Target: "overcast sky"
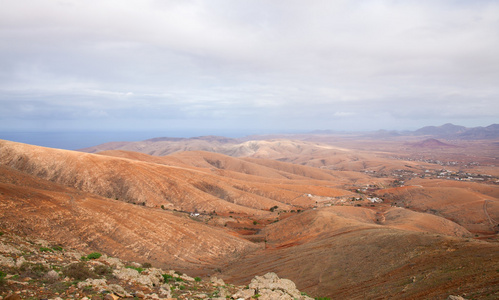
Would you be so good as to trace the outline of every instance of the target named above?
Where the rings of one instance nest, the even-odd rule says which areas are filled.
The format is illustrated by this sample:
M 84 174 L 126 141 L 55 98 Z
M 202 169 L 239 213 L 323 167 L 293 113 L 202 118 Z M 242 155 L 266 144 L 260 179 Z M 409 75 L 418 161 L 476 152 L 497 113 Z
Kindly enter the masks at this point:
M 186 131 L 217 134 L 226 130 L 250 133 L 304 131 L 318 129 L 345 130 L 413 129 L 429 125 L 440 125 L 449 122 L 470 127 L 499 123 L 499 1 L 314 1 L 228 0 L 196 1 L 102 0 L 98 1 L 46 0 L 0 0 L 0 130 L 50 131 L 65 130 Z

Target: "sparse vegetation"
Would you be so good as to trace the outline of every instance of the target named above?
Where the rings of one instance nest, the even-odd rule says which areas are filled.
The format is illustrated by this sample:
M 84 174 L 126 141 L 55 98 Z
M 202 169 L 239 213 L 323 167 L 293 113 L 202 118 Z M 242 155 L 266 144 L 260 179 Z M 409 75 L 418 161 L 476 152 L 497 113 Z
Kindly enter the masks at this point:
M 79 281 L 85 280 L 89 278 L 95 278 L 97 277 L 95 273 L 91 271 L 87 264 L 84 262 L 77 262 L 79 263 L 75 263 L 71 264 L 63 269 L 62 272 L 65 276 L 72 278 L 76 280 L 81 280 Z
M 101 276 L 107 276 L 112 274 L 112 269 L 110 266 L 104 265 L 98 265 L 94 267 L 94 273 Z
M 140 267 L 130 266 L 125 266 L 125 268 L 132 269 L 136 270 L 137 272 L 141 273 L 145 270 L 144 269 Z
M 167 283 L 172 280 L 173 280 L 173 276 L 169 274 L 162 274 L 163 279 L 165 283 Z
M 87 255 L 88 260 L 89 259 L 97 259 L 101 257 L 102 255 L 103 254 L 96 252 L 94 252 Z
M 60 246 L 56 245 L 58 246 L 53 246 L 52 249 L 56 251 L 63 251 L 64 250 L 62 246 Z
M 21 271 L 21 275 L 25 277 L 38 278 L 40 278 L 44 276 L 49 270 L 44 264 L 40 263 L 31 263 L 25 262 L 27 263 L 23 263 L 19 269 Z
M 5 282 L 5 278 L 7 274 L 5 272 L 1 271 L 0 272 L 0 285 L 3 285 Z

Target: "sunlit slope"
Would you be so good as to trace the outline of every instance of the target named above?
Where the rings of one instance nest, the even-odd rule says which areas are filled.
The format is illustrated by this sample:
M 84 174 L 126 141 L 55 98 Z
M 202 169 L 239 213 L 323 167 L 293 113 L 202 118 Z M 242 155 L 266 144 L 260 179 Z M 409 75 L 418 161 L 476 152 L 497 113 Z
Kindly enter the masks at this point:
M 44 238 L 87 251 L 98 251 L 125 259 L 136 259 L 140 261 L 181 268 L 198 269 L 205 267 L 211 268 L 236 257 L 241 254 L 256 249 L 254 245 L 227 232 L 178 215 L 172 212 L 139 206 L 101 197 L 38 178 L 0 165 L 0 227 L 31 236 Z
M 483 185 L 475 183 L 459 182 L 444 180 L 422 180 L 418 179 L 411 181 L 414 185 L 396 188 L 385 189 L 377 191 L 380 196 L 384 196 L 388 199 L 395 205 L 409 208 L 418 211 L 426 212 L 447 218 L 461 225 L 472 232 L 487 232 L 494 233 L 499 227 L 499 198 L 497 198 L 499 187 L 494 185 Z
M 110 198 L 151 207 L 162 207 L 172 210 L 208 212 L 234 212 L 248 214 L 261 214 L 275 206 L 290 210 L 298 198 L 300 205 L 308 205 L 303 197 L 305 193 L 335 196 L 349 193 L 335 187 L 335 176 L 308 167 L 290 166 L 288 171 L 236 159 L 222 155 L 205 152 L 187 153 L 187 157 L 171 157 L 159 158 L 125 152 L 110 152 L 121 156 L 100 155 L 40 147 L 0 140 L 0 163 L 26 173 L 84 191 Z M 230 170 L 213 167 L 213 160 L 228 165 Z

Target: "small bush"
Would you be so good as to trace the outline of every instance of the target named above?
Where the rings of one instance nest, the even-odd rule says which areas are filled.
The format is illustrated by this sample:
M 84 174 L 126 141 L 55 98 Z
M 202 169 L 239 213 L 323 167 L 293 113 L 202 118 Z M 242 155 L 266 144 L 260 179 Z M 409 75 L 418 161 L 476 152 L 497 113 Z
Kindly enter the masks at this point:
M 23 276 L 23 277 L 40 278 L 44 276 L 49 270 L 46 266 L 40 263 L 33 264 L 31 263 L 23 263 L 23 265 L 18 269 L 22 272 Z
M 88 259 L 97 259 L 101 257 L 102 255 L 103 254 L 96 252 L 92 252 L 94 253 L 91 253 L 88 255 L 87 256 Z
M 44 247 L 40 247 L 39 251 L 42 252 L 52 252 L 54 251 L 50 248 Z
M 165 283 L 167 283 L 171 280 L 173 280 L 173 276 L 168 274 L 162 274 L 162 276 L 164 280 Z
M 146 269 L 147 268 L 151 268 L 152 267 L 151 263 L 145 262 L 147 263 L 144 263 L 142 264 L 142 268 Z
M 199 282 L 203 280 L 199 277 L 195 277 L 194 280 L 197 282 Z
M 73 278 L 76 280 L 85 280 L 89 278 L 97 278 L 96 274 L 92 272 L 85 262 L 81 262 L 77 263 L 74 263 L 70 265 L 63 269 L 63 274 L 68 277 Z
M 101 276 L 104 276 L 112 274 L 112 268 L 108 266 L 104 265 L 99 265 L 95 267 L 94 268 L 94 273 Z
M 85 261 L 90 261 L 88 260 L 90 259 L 85 256 L 81 256 L 80 260 Z
M 0 272 L 0 285 L 3 285 L 5 282 L 5 280 L 4 280 L 7 274 L 1 271 Z
M 4 235 L 4 232 L 0 232 L 0 236 Z
M 52 249 L 56 251 L 63 251 L 64 249 L 60 246 L 53 246 Z

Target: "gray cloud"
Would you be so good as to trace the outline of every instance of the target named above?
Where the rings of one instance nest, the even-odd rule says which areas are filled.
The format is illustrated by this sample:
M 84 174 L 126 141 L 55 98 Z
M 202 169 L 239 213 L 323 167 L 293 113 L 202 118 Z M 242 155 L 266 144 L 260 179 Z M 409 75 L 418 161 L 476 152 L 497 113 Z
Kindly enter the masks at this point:
M 284 130 L 409 128 L 453 122 L 467 126 L 485 125 L 496 120 L 499 110 L 497 99 L 499 95 L 499 4 L 495 1 L 307 1 L 134 1 L 6 0 L 0 12 L 0 125 L 5 129 L 24 128 L 42 123 L 49 129 L 98 127 L 158 129 L 162 126 L 184 126 L 215 129 L 224 127 L 276 131 Z

